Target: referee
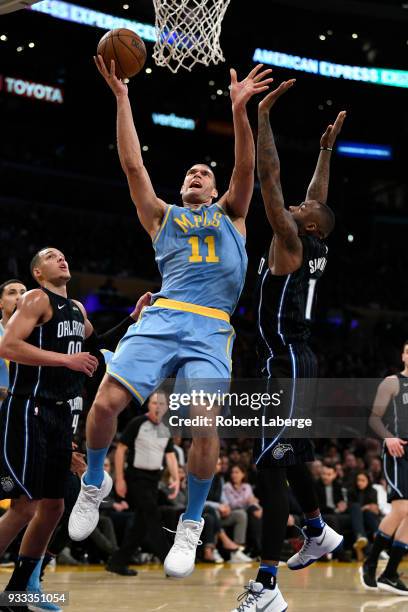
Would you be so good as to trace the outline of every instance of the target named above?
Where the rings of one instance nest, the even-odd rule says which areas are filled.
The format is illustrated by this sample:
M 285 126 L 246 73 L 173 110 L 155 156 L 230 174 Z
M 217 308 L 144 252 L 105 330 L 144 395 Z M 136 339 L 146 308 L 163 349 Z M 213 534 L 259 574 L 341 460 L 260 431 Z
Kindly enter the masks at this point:
M 162 530 L 158 505 L 158 485 L 164 456 L 173 482 L 170 486 L 173 490 L 170 498 L 175 498 L 179 490 L 178 464 L 169 430 L 161 421 L 167 409 L 166 396 L 159 391 L 149 397 L 147 414 L 134 418 L 129 422 L 120 439 L 115 456 L 116 491 L 122 497 L 126 497 L 131 509 L 135 514 L 132 528 L 121 547 L 109 560 L 106 570 L 128 576 L 135 576 L 136 572 L 127 567 L 132 556 L 147 534 L 150 541 L 152 552 L 163 562 L 169 549 Z M 125 471 L 125 458 L 127 454 L 127 466 Z

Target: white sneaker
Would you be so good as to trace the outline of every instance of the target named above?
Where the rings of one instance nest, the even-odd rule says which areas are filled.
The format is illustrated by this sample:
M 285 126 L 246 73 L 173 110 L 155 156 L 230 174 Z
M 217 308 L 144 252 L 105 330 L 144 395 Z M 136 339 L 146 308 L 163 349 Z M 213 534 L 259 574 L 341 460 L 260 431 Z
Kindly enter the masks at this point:
M 189 520 L 183 521 L 181 514 L 178 524 L 173 546 L 168 553 L 164 562 L 164 568 L 166 575 L 178 578 L 183 578 L 189 576 L 194 570 L 197 545 L 201 544 L 200 537 L 204 524 L 203 518 L 200 522 Z
M 265 589 L 262 584 L 250 579 L 249 585 L 245 587 L 245 592 L 238 597 L 238 601 L 244 598 L 244 601 L 236 608 L 231 612 L 286 612 L 288 605 L 284 599 L 277 585 L 276 585 L 274 589 Z
M 301 550 L 290 558 L 287 562 L 287 566 L 292 570 L 298 570 L 307 567 L 326 554 L 333 552 L 342 545 L 344 538 L 330 527 L 326 524 L 321 535 L 314 537 L 308 537 L 306 529 L 303 532 L 305 539 Z
M 231 552 L 230 559 L 230 563 L 252 563 L 253 559 L 244 553 L 242 549 L 238 549 L 238 550 Z
M 110 493 L 113 484 L 112 479 L 108 473 L 104 471 L 104 478 L 100 488 L 90 485 L 85 484 L 82 476 L 81 481 L 81 488 L 80 492 L 69 519 L 69 535 L 72 540 L 77 541 L 81 541 L 85 539 L 93 532 L 97 525 L 99 520 L 99 507 L 103 499 Z
M 214 561 L 216 564 L 220 564 L 224 563 L 224 559 L 219 552 L 217 548 L 216 547 L 213 551 L 213 557 Z

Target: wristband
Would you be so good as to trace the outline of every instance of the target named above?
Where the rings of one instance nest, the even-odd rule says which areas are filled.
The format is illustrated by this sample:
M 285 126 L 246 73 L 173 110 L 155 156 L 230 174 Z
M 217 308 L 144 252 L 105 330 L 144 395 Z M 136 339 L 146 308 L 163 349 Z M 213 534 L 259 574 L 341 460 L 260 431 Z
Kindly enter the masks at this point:
M 332 152 L 333 150 L 333 148 L 327 147 L 320 147 L 321 152 L 322 151 L 325 150 L 323 151 L 328 151 Z

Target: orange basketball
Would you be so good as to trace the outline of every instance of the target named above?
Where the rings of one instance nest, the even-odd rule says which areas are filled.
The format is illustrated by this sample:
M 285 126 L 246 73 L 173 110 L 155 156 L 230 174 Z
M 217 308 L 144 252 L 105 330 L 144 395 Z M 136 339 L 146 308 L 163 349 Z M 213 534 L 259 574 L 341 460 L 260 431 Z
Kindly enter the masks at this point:
M 102 56 L 108 70 L 110 70 L 111 60 L 115 60 L 115 73 L 118 78 L 123 79 L 133 77 L 141 71 L 145 63 L 147 54 L 145 45 L 142 39 L 135 33 L 128 29 L 115 29 L 106 33 L 99 42 L 97 50 L 97 54 Z

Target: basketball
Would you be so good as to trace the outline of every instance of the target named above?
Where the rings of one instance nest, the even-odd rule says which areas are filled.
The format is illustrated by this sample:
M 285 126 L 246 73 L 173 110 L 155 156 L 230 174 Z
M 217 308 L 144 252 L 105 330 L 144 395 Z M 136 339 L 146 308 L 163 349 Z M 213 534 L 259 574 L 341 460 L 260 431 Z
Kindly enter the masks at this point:
M 115 60 L 115 73 L 118 78 L 123 79 L 133 77 L 141 71 L 145 63 L 147 54 L 145 45 L 142 39 L 134 32 L 128 29 L 115 29 L 106 33 L 101 39 L 98 45 L 97 54 L 102 56 L 107 69 L 110 70 L 111 59 Z

